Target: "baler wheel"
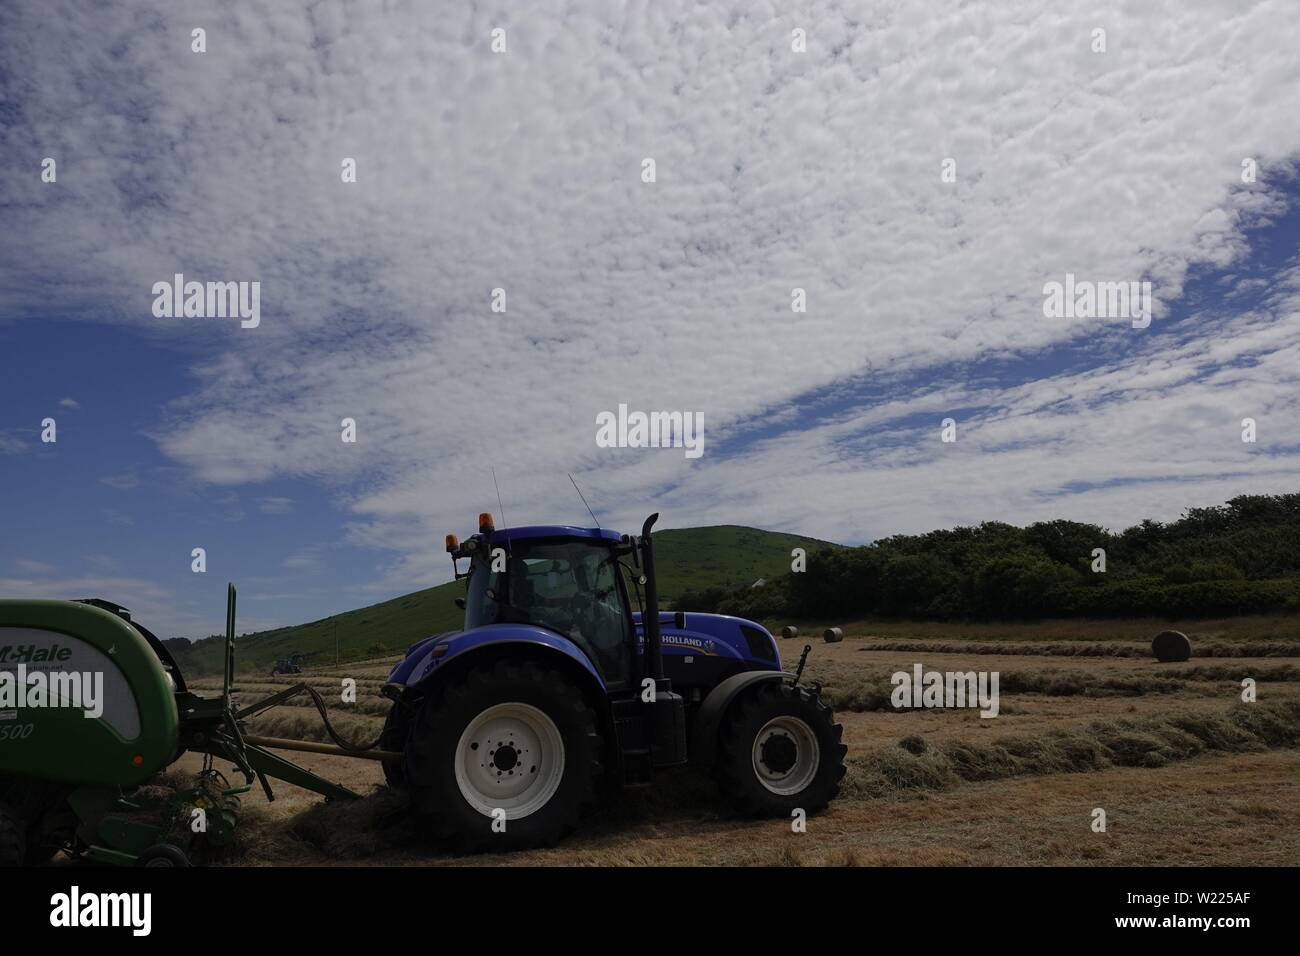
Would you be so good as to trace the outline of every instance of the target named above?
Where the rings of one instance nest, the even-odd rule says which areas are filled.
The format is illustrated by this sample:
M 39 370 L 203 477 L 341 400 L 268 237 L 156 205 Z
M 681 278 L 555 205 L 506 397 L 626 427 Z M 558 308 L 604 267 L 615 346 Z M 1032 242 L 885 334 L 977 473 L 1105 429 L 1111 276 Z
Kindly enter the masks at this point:
M 137 858 L 135 865 L 142 867 L 188 867 L 192 865 L 189 857 L 183 850 L 173 844 L 158 844 L 147 849 Z
M 21 867 L 27 862 L 26 851 L 25 828 L 22 821 L 4 806 L 0 804 L 0 868 Z

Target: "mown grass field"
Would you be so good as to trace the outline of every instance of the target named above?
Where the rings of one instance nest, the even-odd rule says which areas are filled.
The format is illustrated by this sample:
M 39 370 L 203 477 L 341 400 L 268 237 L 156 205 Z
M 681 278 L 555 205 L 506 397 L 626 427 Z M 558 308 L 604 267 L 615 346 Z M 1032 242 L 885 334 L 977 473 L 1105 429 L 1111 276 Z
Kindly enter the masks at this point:
M 1196 656 L 1184 664 L 1160 664 L 1149 656 L 1149 638 L 1169 622 L 1131 621 L 958 626 L 891 622 L 847 624 L 843 643 L 828 646 L 816 635 L 804 680 L 819 682 L 836 709 L 850 753 L 841 797 L 797 835 L 787 822 L 736 819 L 706 778 L 689 771 L 669 773 L 654 788 L 631 790 L 601 804 L 579 831 L 555 848 L 519 854 L 459 857 L 419 841 L 376 763 L 305 754 L 294 759 L 368 796 L 356 804 L 324 806 L 315 795 L 281 784 L 273 805 L 252 794 L 244 799 L 242 848 L 232 862 L 257 865 L 331 864 L 872 865 L 913 864 L 1283 865 L 1300 863 L 1300 619 L 1278 616 L 1174 624 L 1192 638 Z M 982 720 L 974 710 L 896 710 L 889 704 L 890 674 L 917 664 L 931 670 L 997 670 L 1001 687 L 1000 716 Z M 335 702 L 344 676 L 359 682 L 356 705 L 330 704 L 339 729 L 355 739 L 375 736 L 388 705 L 378 694 L 394 656 L 340 667 L 314 667 L 303 676 Z M 252 729 L 263 734 L 323 739 L 318 719 L 305 700 L 256 718 Z M 252 676 L 238 684 L 245 702 L 293 681 Z M 807 638 L 781 642 L 783 656 L 791 667 Z M 1241 703 L 1242 678 L 1257 681 L 1258 702 Z M 1097 806 L 1108 814 L 1105 834 L 1090 827 Z

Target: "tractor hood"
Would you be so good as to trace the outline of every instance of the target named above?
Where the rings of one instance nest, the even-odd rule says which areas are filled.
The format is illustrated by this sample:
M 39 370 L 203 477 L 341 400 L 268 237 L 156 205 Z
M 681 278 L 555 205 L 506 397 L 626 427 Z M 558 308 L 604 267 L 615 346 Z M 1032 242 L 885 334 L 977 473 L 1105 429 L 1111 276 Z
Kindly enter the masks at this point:
M 680 628 L 675 625 L 675 612 L 661 612 L 659 616 L 664 656 L 682 655 L 730 658 L 746 662 L 751 668 L 780 670 L 781 664 L 776 642 L 770 632 L 756 622 L 728 615 L 688 612 L 683 613 L 685 626 Z M 639 645 L 643 645 L 645 636 L 642 615 L 638 612 L 633 614 Z

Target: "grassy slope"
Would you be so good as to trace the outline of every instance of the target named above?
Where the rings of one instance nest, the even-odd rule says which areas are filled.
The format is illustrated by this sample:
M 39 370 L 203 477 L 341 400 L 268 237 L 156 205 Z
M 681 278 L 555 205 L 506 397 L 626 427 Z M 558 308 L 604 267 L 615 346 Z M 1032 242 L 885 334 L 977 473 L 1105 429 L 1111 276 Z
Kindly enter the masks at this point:
M 671 606 L 674 599 L 685 590 L 749 584 L 761 578 L 772 578 L 790 570 L 791 550 L 798 546 L 810 551 L 829 546 L 828 542 L 796 535 L 729 525 L 673 530 L 656 533 L 654 537 L 661 597 Z
M 460 624 L 462 614 L 453 601 L 464 593 L 464 583 L 451 582 L 306 624 L 241 636 L 236 646 L 239 669 L 268 669 L 275 660 L 295 652 L 318 652 L 322 663 L 333 659 L 336 633 L 341 658 L 401 650 L 419 638 L 455 628 Z M 685 589 L 740 585 L 789 570 L 790 550 L 798 545 L 813 550 L 827 544 L 815 539 L 736 526 L 716 526 L 703 528 L 668 530 L 655 535 L 661 594 L 667 606 Z M 216 673 L 221 667 L 221 641 L 211 639 L 199 642 L 178 660 L 185 674 Z

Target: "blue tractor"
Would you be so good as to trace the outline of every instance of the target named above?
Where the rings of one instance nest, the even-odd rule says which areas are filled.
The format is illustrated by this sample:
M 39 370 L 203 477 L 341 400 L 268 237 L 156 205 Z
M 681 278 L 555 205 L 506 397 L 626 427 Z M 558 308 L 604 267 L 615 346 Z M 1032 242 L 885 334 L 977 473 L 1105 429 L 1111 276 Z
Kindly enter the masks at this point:
M 271 671 L 271 676 L 292 675 L 302 674 L 302 665 L 316 655 L 296 652 L 287 657 L 276 661 Z
M 393 702 L 379 747 L 395 756 L 383 762 L 389 785 L 408 791 L 415 814 L 429 835 L 471 851 L 549 846 L 575 827 L 602 784 L 647 784 L 658 771 L 690 762 L 713 774 L 724 796 L 745 816 L 789 818 L 799 808 L 812 815 L 835 797 L 845 770 L 841 728 L 817 692 L 783 670 L 773 635 L 756 623 L 723 615 L 659 611 L 652 528 L 659 515 L 648 517 L 639 536 L 568 526 L 535 526 L 496 530 L 490 514 L 481 514 L 478 533 L 463 541 L 446 536 L 457 579 L 467 579 L 463 628 L 418 641 L 389 675 L 384 692 Z

